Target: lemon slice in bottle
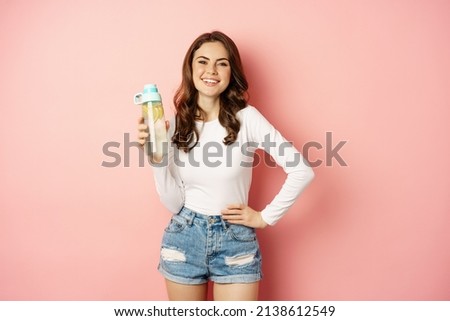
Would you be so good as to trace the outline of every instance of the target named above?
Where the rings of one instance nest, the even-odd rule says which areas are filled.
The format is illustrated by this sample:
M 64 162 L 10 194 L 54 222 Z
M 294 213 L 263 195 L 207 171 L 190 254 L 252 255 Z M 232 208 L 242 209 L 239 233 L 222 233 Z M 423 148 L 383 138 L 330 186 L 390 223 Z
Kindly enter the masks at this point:
M 142 107 L 142 116 L 145 118 L 149 117 L 148 116 L 148 106 L 147 104 L 143 104 Z
M 163 110 L 161 105 L 158 105 L 153 107 L 153 114 L 154 122 L 155 122 L 163 117 Z

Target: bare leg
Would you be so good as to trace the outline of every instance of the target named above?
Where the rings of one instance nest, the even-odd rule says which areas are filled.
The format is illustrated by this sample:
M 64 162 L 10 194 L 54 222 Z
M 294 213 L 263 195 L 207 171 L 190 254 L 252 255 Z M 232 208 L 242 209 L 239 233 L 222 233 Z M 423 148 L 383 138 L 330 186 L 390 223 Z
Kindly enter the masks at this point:
M 198 285 L 189 285 L 181 284 L 170 281 L 166 279 L 166 285 L 168 296 L 170 301 L 205 301 L 207 298 L 207 283 Z
M 258 299 L 259 282 L 252 283 L 242 283 L 224 284 L 214 283 L 214 300 L 221 301 L 257 301 Z

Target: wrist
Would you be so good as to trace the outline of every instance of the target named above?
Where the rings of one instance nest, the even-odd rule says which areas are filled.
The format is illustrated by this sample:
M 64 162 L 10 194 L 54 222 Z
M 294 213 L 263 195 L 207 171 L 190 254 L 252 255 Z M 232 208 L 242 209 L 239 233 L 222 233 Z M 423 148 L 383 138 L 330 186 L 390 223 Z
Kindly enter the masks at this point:
M 259 213 L 260 221 L 259 228 L 263 229 L 264 228 L 268 226 L 269 224 L 266 222 L 264 220 L 262 216 L 262 213 L 261 212 L 257 212 Z

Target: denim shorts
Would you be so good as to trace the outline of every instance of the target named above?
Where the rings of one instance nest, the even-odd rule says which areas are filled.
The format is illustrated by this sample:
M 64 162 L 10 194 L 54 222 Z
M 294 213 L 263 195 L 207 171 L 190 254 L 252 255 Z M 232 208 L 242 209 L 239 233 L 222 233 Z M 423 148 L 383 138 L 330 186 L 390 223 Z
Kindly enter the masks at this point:
M 249 283 L 258 281 L 262 278 L 261 267 L 261 256 L 259 246 L 254 229 L 242 225 L 230 224 L 224 221 L 220 215 L 213 216 L 200 214 L 183 207 L 179 213 L 174 215 L 168 225 L 163 236 L 160 259 L 158 269 L 167 279 L 177 283 L 193 285 L 205 283 L 209 280 L 219 283 Z

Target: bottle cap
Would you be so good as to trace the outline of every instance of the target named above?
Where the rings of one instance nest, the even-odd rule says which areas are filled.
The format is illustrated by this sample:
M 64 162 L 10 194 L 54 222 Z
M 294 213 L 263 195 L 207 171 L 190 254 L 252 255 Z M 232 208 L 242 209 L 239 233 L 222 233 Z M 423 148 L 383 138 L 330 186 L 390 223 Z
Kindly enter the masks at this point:
M 161 97 L 155 84 L 146 84 L 142 93 L 137 93 L 134 97 L 134 103 L 137 104 L 142 104 L 153 101 L 161 101 Z

